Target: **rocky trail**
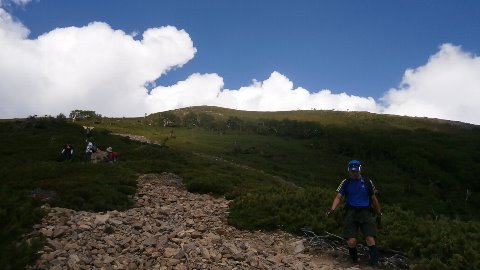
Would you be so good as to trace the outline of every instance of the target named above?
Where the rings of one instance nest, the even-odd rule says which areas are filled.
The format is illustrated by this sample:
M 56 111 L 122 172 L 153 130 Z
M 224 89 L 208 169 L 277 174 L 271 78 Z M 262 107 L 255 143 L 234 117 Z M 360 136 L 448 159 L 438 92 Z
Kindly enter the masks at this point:
M 253 232 L 239 230 L 227 224 L 229 202 L 223 198 L 215 198 L 208 195 L 194 194 L 189 192 L 182 186 L 180 177 L 169 173 L 141 175 L 138 180 L 138 189 L 133 198 L 135 206 L 123 212 L 115 211 L 96 213 L 44 206 L 48 212 L 41 224 L 35 225 L 35 233 L 45 235 L 47 243 L 35 265 L 30 269 L 222 269 L 346 269 L 348 264 L 334 260 L 330 255 L 309 253 L 305 249 L 303 239 L 283 232 L 266 233 L 257 231 Z

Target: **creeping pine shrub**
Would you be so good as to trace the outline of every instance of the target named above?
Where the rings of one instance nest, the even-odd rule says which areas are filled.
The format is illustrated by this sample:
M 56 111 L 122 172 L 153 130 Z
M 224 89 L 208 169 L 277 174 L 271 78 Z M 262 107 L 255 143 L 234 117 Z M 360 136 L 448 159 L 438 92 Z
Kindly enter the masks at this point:
M 414 260 L 421 259 L 415 267 L 417 269 L 479 269 L 480 265 L 480 222 L 469 222 L 441 217 L 437 220 L 428 218 L 416 217 L 412 211 L 406 211 L 397 206 L 385 206 L 383 210 L 382 226 L 379 231 L 379 245 L 383 248 L 405 251 Z M 303 228 L 310 228 L 320 235 L 327 231 L 341 235 L 342 209 L 329 218 L 325 218 L 324 211 L 329 207 L 333 197 L 332 192 L 317 188 L 305 190 L 301 189 L 270 189 L 247 194 L 238 198 L 231 204 L 229 222 L 233 225 L 248 230 L 263 229 L 270 230 L 281 229 L 291 232 L 297 233 Z
M 436 220 L 429 218 L 415 217 L 412 211 L 405 211 L 397 207 L 390 207 L 386 206 L 384 210 L 383 223 L 379 239 L 383 247 L 405 251 L 409 255 L 414 258 L 423 258 L 415 268 L 422 269 L 478 269 L 480 266 L 480 256 L 478 252 L 480 249 L 480 222 L 474 221 L 464 221 L 442 217 Z M 443 268 L 443 265 L 448 268 Z
M 309 228 L 319 233 L 323 234 L 325 230 L 330 232 L 339 233 L 337 224 L 340 224 L 342 214 L 338 213 L 330 218 L 325 218 L 325 211 L 329 206 L 334 195 L 331 191 L 318 188 L 303 189 L 283 188 L 285 189 L 271 188 L 250 193 L 240 197 L 233 202 L 230 206 L 230 211 L 229 222 L 234 226 L 249 230 L 262 229 L 272 230 L 281 229 L 298 234 L 302 228 Z
M 232 191 L 234 187 L 232 183 L 228 181 L 225 177 L 215 176 L 199 176 L 188 180 L 186 185 L 188 190 L 192 192 L 204 193 L 208 193 L 218 195 L 222 195 L 228 193 Z
M 22 195 L 9 193 L 5 190 L 0 190 L 0 264 L 3 269 L 21 269 L 27 264 L 33 262 L 37 256 L 35 252 L 43 245 L 43 239 L 39 238 L 35 238 L 28 242 L 21 239 L 21 235 L 28 232 L 32 224 L 39 222 L 42 216 L 42 212 L 36 207 L 37 203 L 33 200 L 29 199 Z

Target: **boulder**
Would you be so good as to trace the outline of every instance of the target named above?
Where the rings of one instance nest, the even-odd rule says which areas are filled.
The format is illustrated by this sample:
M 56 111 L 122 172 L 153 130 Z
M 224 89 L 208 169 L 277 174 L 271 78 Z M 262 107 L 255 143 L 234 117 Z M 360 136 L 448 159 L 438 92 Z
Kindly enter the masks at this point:
M 297 241 L 296 241 L 290 244 L 291 247 L 293 251 L 293 253 L 297 254 L 303 252 L 305 249 L 303 242 L 303 240 L 299 240 Z
M 176 255 L 180 252 L 180 249 L 176 248 L 165 248 L 164 255 L 164 257 L 171 258 L 169 257 L 174 257 Z
M 111 215 L 107 214 L 101 215 L 99 214 L 95 216 L 94 224 L 98 225 L 102 225 L 106 223 L 108 220 L 110 216 Z
M 57 227 L 53 232 L 53 238 L 57 238 L 62 236 L 66 233 L 67 229 L 67 227 L 63 227 L 64 226 L 60 227 Z
M 152 236 L 148 238 L 143 241 L 143 245 L 148 246 L 152 246 L 157 244 L 157 238 L 154 236 Z

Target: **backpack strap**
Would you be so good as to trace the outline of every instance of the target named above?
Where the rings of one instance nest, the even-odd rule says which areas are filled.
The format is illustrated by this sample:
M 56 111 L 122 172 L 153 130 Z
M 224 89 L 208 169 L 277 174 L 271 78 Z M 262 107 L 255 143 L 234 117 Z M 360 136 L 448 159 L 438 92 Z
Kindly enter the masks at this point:
M 351 178 L 347 178 L 345 182 L 344 191 L 345 197 L 349 196 L 348 195 L 348 187 L 351 181 Z
M 348 185 L 350 181 L 350 180 L 351 179 L 347 178 L 343 180 L 342 180 L 336 191 L 338 194 L 342 188 L 343 186 L 344 190 L 344 195 L 346 196 L 347 189 L 346 188 Z
M 372 185 L 371 180 L 367 177 L 363 177 L 362 175 L 363 181 L 364 179 L 365 186 L 368 192 L 370 193 L 370 192 Z M 373 194 L 369 194 L 370 197 Z
M 369 193 L 368 200 L 369 198 L 369 205 L 370 211 L 374 212 L 373 211 L 372 196 L 375 195 L 375 191 L 376 189 L 372 181 L 368 177 L 364 177 L 365 185 Z

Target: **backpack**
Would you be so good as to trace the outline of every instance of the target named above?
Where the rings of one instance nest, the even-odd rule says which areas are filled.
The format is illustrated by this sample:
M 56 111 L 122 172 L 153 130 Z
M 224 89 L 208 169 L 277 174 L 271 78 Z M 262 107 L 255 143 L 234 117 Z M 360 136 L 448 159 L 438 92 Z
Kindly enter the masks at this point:
M 97 152 L 98 148 L 95 144 L 92 144 L 92 149 L 91 147 L 92 153 L 93 153 Z
M 371 180 L 367 177 L 362 177 L 365 183 L 365 187 L 369 192 L 372 188 L 373 190 L 373 194 L 369 194 L 368 198 L 369 200 L 369 207 L 372 208 L 372 204 L 371 197 L 376 194 L 375 189 L 375 188 L 372 184 Z M 351 180 L 351 178 L 347 178 L 345 179 L 344 188 L 344 192 L 346 198 L 348 195 L 348 185 L 350 184 Z M 347 207 L 347 202 L 346 205 Z

